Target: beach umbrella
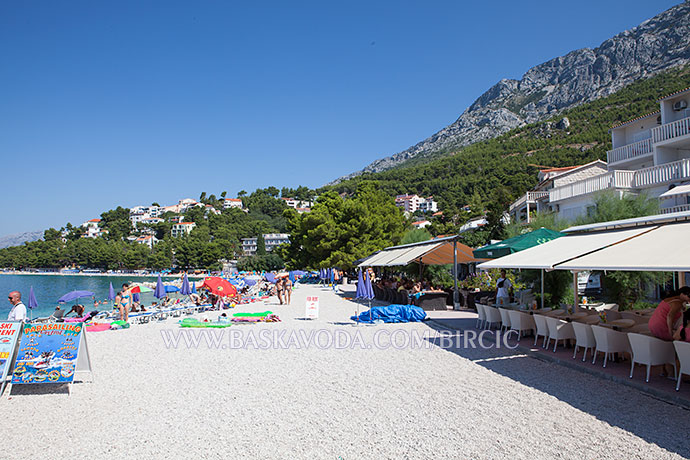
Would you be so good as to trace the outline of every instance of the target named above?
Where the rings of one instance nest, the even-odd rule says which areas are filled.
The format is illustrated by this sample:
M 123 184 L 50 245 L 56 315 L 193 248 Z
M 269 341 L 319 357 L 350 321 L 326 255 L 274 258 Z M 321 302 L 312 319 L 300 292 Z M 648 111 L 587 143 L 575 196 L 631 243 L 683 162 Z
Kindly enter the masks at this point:
M 296 278 L 295 273 L 296 272 L 293 271 L 289 272 L 289 276 L 288 276 L 290 280 L 293 284 L 296 282 Z
M 195 284 L 195 282 L 193 282 L 192 285 L 191 292 L 192 294 L 196 294 L 197 292 Z
M 113 301 L 115 299 L 116 295 L 115 291 L 113 287 L 112 282 L 110 282 L 109 289 L 108 299 L 109 301 Z
M 62 303 L 69 302 L 81 298 L 89 297 L 93 297 L 95 293 L 88 291 L 80 291 L 76 290 L 67 293 L 58 299 L 58 303 Z
M 264 276 L 265 280 L 269 282 L 274 284 L 277 280 L 275 274 L 271 273 L 266 273 Z
M 254 279 L 245 277 L 243 280 L 245 285 L 245 286 L 250 287 L 256 284 L 258 282 Z
M 224 279 L 219 277 L 207 277 L 203 283 L 200 287 L 207 289 L 212 293 L 221 297 L 233 295 L 237 294 L 237 289 L 231 283 Z
M 180 292 L 180 288 L 177 287 L 172 285 L 165 285 L 164 288 L 166 293 L 175 292 Z
M 132 295 L 132 301 L 135 302 L 140 302 L 140 293 L 136 292 L 133 292 Z
M 361 268 L 358 271 L 358 279 L 356 291 L 355 296 L 356 299 L 364 298 L 364 291 L 365 285 Z
M 135 293 L 142 293 L 153 292 L 153 290 L 144 285 L 140 283 L 134 283 L 129 289 L 130 292 L 134 294 Z
M 38 307 L 38 303 L 35 296 L 33 288 L 33 286 L 31 286 L 28 301 L 28 305 L 26 306 L 30 309 L 32 309 Z
M 190 288 L 187 274 L 185 273 L 184 275 L 180 292 L 183 295 L 189 295 L 191 294 L 191 290 Z
M 364 298 L 368 299 L 369 303 L 370 319 L 371 322 L 373 320 L 372 316 L 371 301 L 374 297 L 372 282 L 370 274 L 371 273 L 365 272 L 365 281 Z
M 154 291 L 154 296 L 159 299 L 165 297 L 166 293 L 162 280 L 160 273 L 158 276 L 156 287 Z

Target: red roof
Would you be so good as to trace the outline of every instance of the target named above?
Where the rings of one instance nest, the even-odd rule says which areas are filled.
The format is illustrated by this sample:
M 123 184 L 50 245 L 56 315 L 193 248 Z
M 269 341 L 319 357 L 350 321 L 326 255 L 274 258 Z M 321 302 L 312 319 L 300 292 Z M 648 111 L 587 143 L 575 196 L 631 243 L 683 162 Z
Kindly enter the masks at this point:
M 182 222 L 178 223 L 178 225 L 193 225 L 196 223 L 192 222 Z
M 225 201 L 239 202 L 243 201 L 241 199 L 233 198 L 226 198 Z
M 675 92 L 669 94 L 658 99 L 658 101 L 661 101 L 677 95 L 687 91 L 690 90 L 690 87 L 687 87 L 687 88 L 679 90 Z
M 443 215 L 443 212 L 441 211 L 439 211 L 434 213 L 433 212 L 432 216 L 439 216 Z
M 102 220 L 100 219 L 92 219 L 87 222 L 99 222 Z
M 578 167 L 582 165 L 578 165 L 574 166 L 564 167 L 552 168 L 540 170 L 540 172 L 544 173 L 562 171 L 567 171 Z

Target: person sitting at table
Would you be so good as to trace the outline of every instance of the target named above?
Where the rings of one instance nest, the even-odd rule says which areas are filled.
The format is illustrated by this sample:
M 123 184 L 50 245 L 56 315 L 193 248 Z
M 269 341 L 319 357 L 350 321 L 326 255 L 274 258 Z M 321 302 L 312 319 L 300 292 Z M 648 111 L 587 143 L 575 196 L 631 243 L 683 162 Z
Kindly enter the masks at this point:
M 690 287 L 684 286 L 673 293 L 673 295 L 662 300 L 656 308 L 648 323 L 650 332 L 656 337 L 665 340 L 669 341 L 673 340 L 674 325 L 682 316 L 683 305 L 690 301 Z
M 690 307 L 683 312 L 682 324 L 679 326 L 674 334 L 673 339 L 676 340 L 690 342 Z

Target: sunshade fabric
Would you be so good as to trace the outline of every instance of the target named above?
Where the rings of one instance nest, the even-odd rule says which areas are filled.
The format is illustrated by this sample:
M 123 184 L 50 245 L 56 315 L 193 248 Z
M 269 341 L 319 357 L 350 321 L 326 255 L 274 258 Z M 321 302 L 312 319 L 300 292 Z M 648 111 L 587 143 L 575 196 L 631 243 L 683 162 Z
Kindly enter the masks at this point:
M 435 243 L 431 242 L 420 245 L 413 245 L 402 247 L 385 249 L 360 263 L 359 267 L 370 266 L 395 266 L 406 265 L 412 262 L 421 260 L 422 264 L 429 265 L 453 264 L 453 241 L 444 241 Z M 457 243 L 457 263 L 464 263 L 476 261 L 472 253 L 472 249 L 461 243 Z
M 655 228 L 634 238 L 622 242 L 593 253 L 579 257 L 568 262 L 562 263 L 554 268 L 559 269 L 580 270 L 645 271 L 690 271 L 690 223 L 668 224 Z
M 650 230 L 650 227 L 600 232 L 568 235 L 522 251 L 477 265 L 479 269 L 502 268 L 513 269 L 517 268 L 528 269 L 552 269 L 557 265 L 605 247 L 639 235 Z
M 682 185 L 674 187 L 674 188 L 667 191 L 660 195 L 660 198 L 668 198 L 673 196 L 685 194 L 689 194 L 690 192 L 690 184 L 686 184 L 688 185 Z
M 524 250 L 547 242 L 554 239 L 564 236 L 564 234 L 550 229 L 541 228 L 539 229 L 480 248 L 473 251 L 474 256 L 478 258 L 495 258 L 502 257 L 506 255 Z

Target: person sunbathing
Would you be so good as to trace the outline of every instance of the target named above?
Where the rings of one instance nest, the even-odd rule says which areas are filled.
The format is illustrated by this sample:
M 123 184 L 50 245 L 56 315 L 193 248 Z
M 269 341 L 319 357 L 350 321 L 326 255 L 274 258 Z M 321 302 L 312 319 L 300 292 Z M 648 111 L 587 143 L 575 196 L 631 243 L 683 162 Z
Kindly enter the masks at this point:
M 76 304 L 72 306 L 70 311 L 66 313 L 63 317 L 68 317 L 71 313 L 75 313 L 76 318 L 77 317 L 82 317 L 84 314 L 85 307 L 84 306 L 79 304 Z

